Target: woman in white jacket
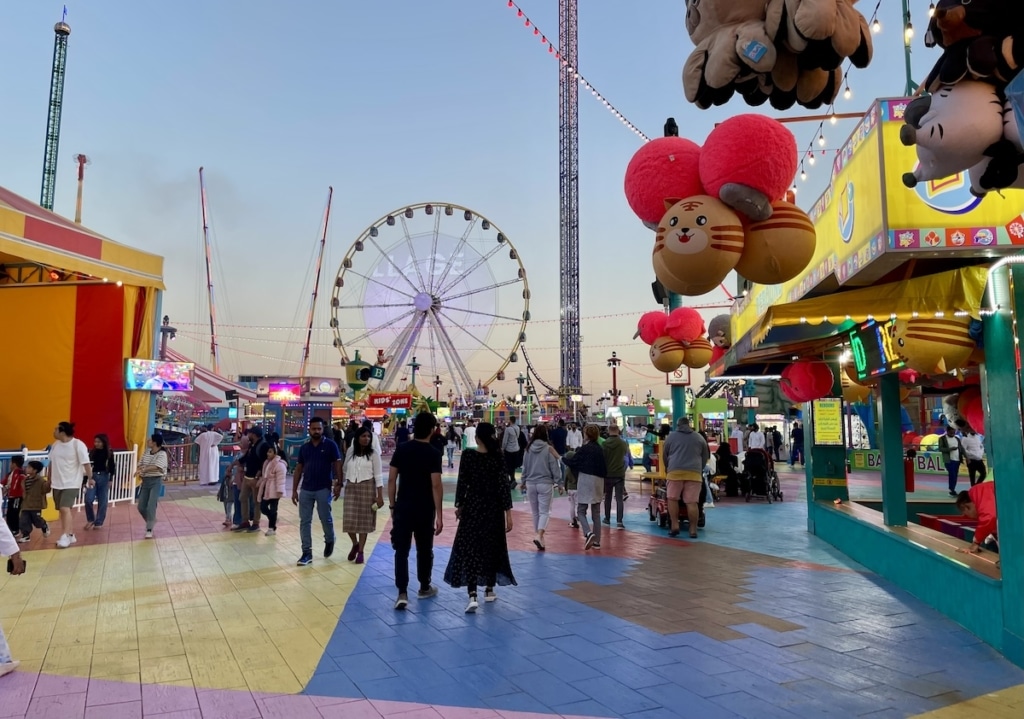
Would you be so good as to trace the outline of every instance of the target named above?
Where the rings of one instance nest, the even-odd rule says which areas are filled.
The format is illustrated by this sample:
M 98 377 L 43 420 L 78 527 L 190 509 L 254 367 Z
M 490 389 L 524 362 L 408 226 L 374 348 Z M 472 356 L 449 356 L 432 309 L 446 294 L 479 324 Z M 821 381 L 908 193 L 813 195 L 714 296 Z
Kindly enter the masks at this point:
M 269 526 L 265 536 L 275 536 L 278 514 L 278 506 L 280 498 L 284 496 L 286 477 L 288 470 L 286 461 L 279 455 L 275 444 L 269 444 L 267 454 L 267 458 L 263 466 L 261 477 L 257 486 L 257 496 L 256 500 L 259 504 L 261 513 L 269 518 Z
M 383 504 L 383 485 L 381 455 L 373 446 L 374 432 L 364 426 L 358 430 L 346 454 L 344 465 L 345 490 L 344 494 L 342 528 L 353 542 L 347 560 L 360 564 L 364 563 L 364 548 L 369 533 L 376 531 L 376 512 Z
M 562 493 L 563 474 L 557 452 L 548 442 L 548 431 L 545 425 L 539 424 L 534 428 L 530 442 L 523 455 L 522 480 L 525 485 L 534 523 L 535 533 L 534 543 L 539 551 L 545 550 L 544 536 L 549 519 L 551 502 L 555 486 Z

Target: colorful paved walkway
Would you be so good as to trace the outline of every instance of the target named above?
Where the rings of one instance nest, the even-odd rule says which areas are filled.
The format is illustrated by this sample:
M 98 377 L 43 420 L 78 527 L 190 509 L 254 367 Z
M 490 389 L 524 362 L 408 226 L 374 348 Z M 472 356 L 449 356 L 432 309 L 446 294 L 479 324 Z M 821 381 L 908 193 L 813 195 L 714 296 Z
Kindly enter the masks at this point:
M 526 505 L 518 500 L 511 559 L 520 586 L 500 589 L 499 600 L 465 616 L 465 595 L 445 587 L 435 600 L 413 601 L 405 614 L 393 611 L 392 554 L 386 541 L 375 546 L 364 567 L 347 563 L 344 539 L 336 556 L 299 569 L 296 514 L 288 503 L 277 537 L 232 534 L 221 531 L 222 514 L 211 493 L 196 489 L 169 489 L 153 541 L 142 540 L 141 520 L 130 507 L 115 508 L 101 532 L 79 532 L 79 544 L 63 551 L 37 540 L 27 550 L 28 574 L 0 579 L 0 619 L 23 669 L 0 680 L 0 717 L 125 719 L 141 717 L 230 719 L 343 717 L 347 719 L 533 719 L 553 716 L 659 718 L 890 717 L 926 716 L 938 719 L 1024 717 L 1024 674 L 970 634 L 807 534 L 799 478 L 783 476 L 787 502 L 772 505 L 726 500 L 708 512 L 708 526 L 698 542 L 671 540 L 649 520 L 637 486 L 632 487 L 625 530 L 610 530 L 600 551 L 583 553 L 578 533 L 566 527 L 567 500 L 557 501 L 546 554 L 533 550 Z M 435 578 L 442 575 L 456 527 L 450 516 L 435 556 Z

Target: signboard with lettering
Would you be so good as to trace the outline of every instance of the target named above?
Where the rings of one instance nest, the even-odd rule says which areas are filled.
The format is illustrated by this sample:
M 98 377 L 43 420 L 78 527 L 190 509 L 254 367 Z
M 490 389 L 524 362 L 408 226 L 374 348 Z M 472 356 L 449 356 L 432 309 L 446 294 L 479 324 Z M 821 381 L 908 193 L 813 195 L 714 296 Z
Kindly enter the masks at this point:
M 671 386 L 690 386 L 690 368 L 682 365 L 681 367 L 666 375 L 667 384 Z
M 371 394 L 367 401 L 367 408 L 390 409 L 411 409 L 412 397 L 410 394 Z
M 813 401 L 813 421 L 814 445 L 843 446 L 842 400 L 837 398 L 827 398 Z
M 861 324 L 849 333 L 851 357 L 859 380 L 864 381 L 885 374 L 898 371 L 904 368 L 905 364 L 900 358 L 892 344 L 892 329 L 894 324 L 892 320 L 880 323 L 870 320 Z
M 304 388 L 307 394 L 312 397 L 339 397 L 340 380 L 333 378 L 311 378 L 304 381 Z

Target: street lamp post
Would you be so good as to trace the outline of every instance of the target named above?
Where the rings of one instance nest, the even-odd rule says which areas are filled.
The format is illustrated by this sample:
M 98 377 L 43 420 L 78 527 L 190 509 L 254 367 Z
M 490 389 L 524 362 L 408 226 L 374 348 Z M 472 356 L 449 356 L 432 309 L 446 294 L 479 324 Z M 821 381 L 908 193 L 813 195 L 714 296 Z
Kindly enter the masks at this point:
M 443 383 L 439 376 L 436 376 L 434 383 L 435 389 L 435 402 L 439 403 L 440 388 L 443 384 Z
M 416 372 L 421 366 L 416 360 L 414 355 L 411 362 L 407 366 L 411 368 L 411 383 L 415 388 L 416 378 Z
M 522 404 L 523 388 L 528 379 L 521 371 L 517 376 L 516 380 L 518 387 L 517 399 L 518 409 L 518 421 L 521 426 L 522 424 Z
M 617 368 L 622 361 L 617 356 L 617 352 L 613 351 L 611 357 L 607 360 L 607 364 L 612 370 L 612 385 L 613 405 L 617 406 L 619 402 L 619 392 L 617 382 Z
M 160 360 L 166 360 L 167 344 L 169 340 L 173 340 L 176 336 L 176 328 L 170 325 L 169 316 L 164 315 L 160 329 L 161 336 L 160 355 Z

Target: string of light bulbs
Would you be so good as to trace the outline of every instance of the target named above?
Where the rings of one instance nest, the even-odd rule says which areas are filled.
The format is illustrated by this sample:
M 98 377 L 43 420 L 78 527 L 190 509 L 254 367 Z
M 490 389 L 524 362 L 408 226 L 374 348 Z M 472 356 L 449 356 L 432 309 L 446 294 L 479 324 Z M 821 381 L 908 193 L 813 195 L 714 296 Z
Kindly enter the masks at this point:
M 578 67 L 573 67 L 563 58 L 559 49 L 546 35 L 540 31 L 536 24 L 514 0 L 508 0 L 507 7 L 516 11 L 517 18 L 523 19 L 525 29 L 531 29 L 534 36 L 540 38 L 541 44 L 546 46 L 548 54 L 561 63 L 565 72 L 571 73 L 581 86 L 590 91 L 591 95 L 598 101 L 629 130 L 646 143 L 651 139 L 629 120 L 579 72 Z
M 808 176 L 806 166 L 814 166 L 816 162 L 815 153 L 819 152 L 823 157 L 829 152 L 837 152 L 841 150 L 832 150 L 825 148 L 826 140 L 824 133 L 824 129 L 826 122 L 834 126 L 838 121 L 836 114 L 835 101 L 833 101 L 825 113 L 828 117 L 820 122 L 816 131 L 817 138 L 812 138 L 804 152 L 800 154 L 799 172 L 801 181 L 806 181 Z M 878 0 L 868 21 L 872 33 L 876 35 L 882 31 L 882 26 L 878 16 L 883 0 Z M 844 87 L 843 94 L 844 99 L 849 100 L 853 97 L 848 78 L 852 68 L 852 62 L 848 61 L 843 71 L 840 84 Z M 907 43 L 913 36 L 913 30 L 909 10 L 905 18 L 904 38 Z M 931 4 L 929 14 L 934 13 L 934 4 Z M 796 192 L 798 188 L 794 182 L 792 190 Z M 817 143 L 818 149 L 814 148 Z

